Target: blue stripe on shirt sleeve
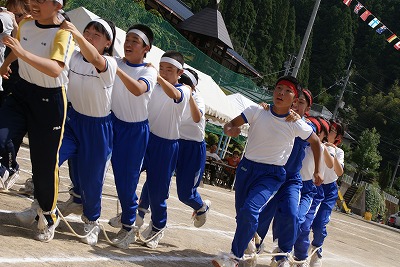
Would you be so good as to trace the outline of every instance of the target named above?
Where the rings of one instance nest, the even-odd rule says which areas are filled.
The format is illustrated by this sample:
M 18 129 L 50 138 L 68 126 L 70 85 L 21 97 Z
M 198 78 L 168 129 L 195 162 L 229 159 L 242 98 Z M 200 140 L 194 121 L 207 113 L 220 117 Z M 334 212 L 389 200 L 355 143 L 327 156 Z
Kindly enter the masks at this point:
M 244 119 L 245 123 L 248 123 L 248 121 L 245 115 L 243 114 L 245 113 L 241 113 L 241 117 Z
M 181 98 L 178 100 L 174 99 L 174 102 L 178 104 L 182 102 L 184 98 L 184 94 L 182 89 L 178 88 L 175 88 L 181 92 Z
M 150 90 L 150 83 L 147 81 L 148 80 L 142 77 L 141 77 L 137 80 L 140 81 L 141 80 L 145 82 L 147 86 L 147 88 L 146 92 L 149 92 Z

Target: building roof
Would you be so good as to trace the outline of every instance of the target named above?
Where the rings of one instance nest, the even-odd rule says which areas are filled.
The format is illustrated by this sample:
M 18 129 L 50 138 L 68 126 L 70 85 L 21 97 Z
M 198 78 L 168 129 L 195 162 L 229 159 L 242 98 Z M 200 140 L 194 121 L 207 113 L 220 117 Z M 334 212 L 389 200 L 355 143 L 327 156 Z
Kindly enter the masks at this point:
M 184 20 L 185 20 L 192 16 L 194 14 L 186 4 L 179 0 L 157 0 L 165 6 L 167 7 L 174 12 Z
M 216 9 L 208 7 L 204 9 L 185 20 L 181 22 L 177 25 L 178 28 L 192 32 L 216 38 L 233 50 L 233 46 L 230 38 L 224 21 L 221 13 Z
M 241 63 L 244 66 L 250 70 L 255 74 L 260 77 L 262 75 L 259 72 L 238 53 L 232 49 L 228 48 L 230 49 L 227 49 L 227 53 L 231 56 L 237 59 L 237 61 Z

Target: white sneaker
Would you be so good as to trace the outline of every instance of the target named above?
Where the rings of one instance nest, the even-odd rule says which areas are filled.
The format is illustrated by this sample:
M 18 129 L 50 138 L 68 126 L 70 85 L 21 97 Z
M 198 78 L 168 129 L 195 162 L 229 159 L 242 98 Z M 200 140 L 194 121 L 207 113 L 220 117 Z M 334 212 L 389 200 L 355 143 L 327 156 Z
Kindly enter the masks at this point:
M 322 265 L 322 256 L 318 251 L 314 253 L 311 257 L 309 266 L 312 267 L 321 267 Z M 310 251 L 313 251 L 317 248 L 313 246 L 312 245 L 312 250 Z
M 128 231 L 126 229 L 122 228 L 121 229 L 117 234 L 117 236 L 113 239 L 112 240 L 114 246 L 124 249 L 127 249 L 131 243 L 135 242 L 136 241 L 136 237 L 137 229 L 135 226 Z
M 193 217 L 194 222 L 194 226 L 198 228 L 204 225 L 207 219 L 207 215 L 209 212 L 211 204 L 211 201 L 209 200 L 205 200 L 203 203 L 203 207 L 198 210 L 193 212 L 192 219 Z
M 116 228 L 122 228 L 121 218 L 122 214 L 123 213 L 118 213 L 116 216 L 110 219 L 109 218 L 108 224 L 113 227 Z
M 1 184 L 2 188 L 7 189 L 6 186 L 6 182 L 9 176 L 9 173 L 7 169 L 4 169 L 6 168 L 0 165 L 1 168 L 5 170 L 4 171 L 3 175 L 0 175 L 0 186 Z
M 154 231 L 153 228 L 153 224 L 151 220 L 147 228 L 142 232 L 141 237 L 142 240 L 140 241 L 143 241 L 147 247 L 154 249 L 157 247 L 159 242 L 164 235 L 164 230 L 158 231 Z
M 9 173 L 9 177 L 8 178 L 5 182 L 4 184 L 6 189 L 9 190 L 15 183 L 18 179 L 20 175 L 19 174 L 19 167 L 15 168 L 17 169 L 10 169 Z
M 100 232 L 100 228 L 98 220 L 94 221 L 89 221 L 83 214 L 82 217 L 81 217 L 84 223 L 84 235 L 87 236 L 81 239 L 83 243 L 85 243 L 93 246 L 97 244 L 98 240 L 98 235 Z
M 290 263 L 288 259 L 286 258 L 284 258 L 278 261 L 274 260 L 273 260 L 270 265 L 270 267 L 290 267 Z
M 255 238 L 254 236 L 249 243 L 248 246 L 244 252 L 244 260 L 242 266 L 245 267 L 255 267 L 257 264 L 257 249 L 256 245 Z
M 60 202 L 58 205 L 58 207 L 62 215 L 65 217 L 71 214 L 82 215 L 83 213 L 83 205 L 80 203 L 78 203 L 74 202 L 74 196 L 71 195 L 69 199 L 65 202 Z
M 236 258 L 232 253 L 221 253 L 211 261 L 214 267 L 237 267 L 239 266 L 239 262 Z
M 54 237 L 54 233 L 56 228 L 59 224 L 60 220 L 60 216 L 56 215 L 56 219 L 53 224 L 49 226 L 49 222 L 45 216 L 52 216 L 50 212 L 43 213 L 43 211 L 39 208 L 38 207 L 37 214 L 38 212 L 38 217 L 37 230 L 35 234 L 35 239 L 43 242 L 47 242 L 51 241 Z

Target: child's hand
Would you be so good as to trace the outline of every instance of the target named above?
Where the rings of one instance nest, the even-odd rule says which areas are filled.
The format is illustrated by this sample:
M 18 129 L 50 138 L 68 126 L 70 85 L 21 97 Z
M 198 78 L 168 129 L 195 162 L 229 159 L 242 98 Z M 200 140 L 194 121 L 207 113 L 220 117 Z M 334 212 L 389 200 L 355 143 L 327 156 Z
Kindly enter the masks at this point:
M 22 47 L 20 43 L 17 39 L 10 36 L 5 36 L 2 41 L 3 41 L 4 44 L 12 50 L 17 57 L 21 57 L 22 55 L 25 51 Z
M 289 122 L 294 122 L 300 119 L 301 119 L 300 115 L 295 112 L 292 110 L 290 110 L 289 114 L 286 118 L 286 121 Z
M 0 67 L 0 76 L 4 79 L 9 79 L 9 77 L 12 72 L 9 66 L 8 64 L 8 66 L 4 64 Z
M 264 102 L 262 102 L 259 104 L 263 109 L 268 111 L 270 109 L 270 105 Z
M 74 24 L 66 20 L 64 20 L 61 25 L 60 28 L 70 32 L 74 37 L 81 36 L 81 34 L 75 26 Z

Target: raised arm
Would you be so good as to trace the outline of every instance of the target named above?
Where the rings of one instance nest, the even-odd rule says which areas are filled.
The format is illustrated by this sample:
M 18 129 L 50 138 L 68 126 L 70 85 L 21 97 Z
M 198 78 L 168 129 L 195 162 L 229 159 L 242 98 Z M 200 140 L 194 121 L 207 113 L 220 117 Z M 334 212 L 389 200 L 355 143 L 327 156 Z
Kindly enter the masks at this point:
M 324 161 L 326 165 L 329 169 L 333 167 L 334 162 L 334 158 L 333 157 L 329 152 L 326 147 L 325 145 L 324 147 L 324 153 L 323 151 L 324 157 Z
M 118 76 L 124 84 L 127 89 L 133 94 L 136 96 L 139 96 L 147 92 L 148 88 L 147 84 L 144 81 L 140 80 L 136 80 L 131 77 L 119 68 L 117 70 L 117 74 Z
M 328 142 L 324 144 L 327 146 L 330 146 L 334 148 L 335 150 L 335 154 L 333 158 L 333 164 L 334 170 L 337 176 L 339 176 L 343 175 L 344 171 L 342 164 L 339 160 L 338 157 L 338 148 L 333 144 Z
M 10 73 L 11 73 L 10 64 L 16 60 L 17 58 L 17 57 L 12 50 L 4 61 L 0 68 L 0 75 L 5 79 L 9 79 Z
M 246 123 L 245 122 L 244 118 L 240 115 L 238 116 L 229 122 L 224 125 L 224 133 L 229 136 L 234 137 L 240 136 L 239 135 L 241 131 L 240 126 L 241 126 Z
M 93 45 L 87 41 L 84 37 L 72 23 L 65 20 L 64 20 L 61 26 L 61 28 L 65 30 L 70 32 L 73 36 L 78 45 L 79 45 L 80 51 L 86 60 L 92 64 L 97 69 L 103 72 L 106 68 L 106 60 Z
M 17 57 L 26 62 L 41 72 L 47 75 L 55 78 L 59 76 L 64 67 L 64 63 L 59 61 L 46 58 L 40 57 L 25 50 L 17 39 L 10 36 L 5 36 L 3 39 L 3 43 L 10 48 Z
M 200 122 L 202 115 L 198 106 L 194 98 L 193 99 L 193 94 L 191 94 L 189 102 L 191 114 L 191 116 L 194 122 L 196 123 Z M 192 91 L 191 87 L 190 90 Z
M 170 83 L 163 78 L 159 75 L 157 77 L 157 81 L 161 86 L 166 94 L 171 98 L 177 100 L 181 99 L 182 97 L 182 92 L 176 89 L 175 86 Z

